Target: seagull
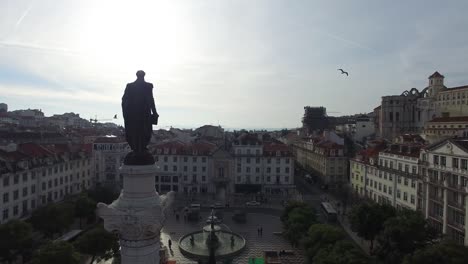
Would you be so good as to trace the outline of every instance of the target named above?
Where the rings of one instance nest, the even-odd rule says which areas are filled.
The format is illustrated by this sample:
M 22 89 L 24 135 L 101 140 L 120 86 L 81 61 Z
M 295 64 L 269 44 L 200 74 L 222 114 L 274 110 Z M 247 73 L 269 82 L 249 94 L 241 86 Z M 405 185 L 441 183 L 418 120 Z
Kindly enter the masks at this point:
M 340 73 L 342 74 L 346 74 L 348 77 L 348 72 L 347 72 L 342 69 L 337 69 L 342 72 Z
M 114 119 L 117 119 L 117 114 L 115 114 L 114 117 Z

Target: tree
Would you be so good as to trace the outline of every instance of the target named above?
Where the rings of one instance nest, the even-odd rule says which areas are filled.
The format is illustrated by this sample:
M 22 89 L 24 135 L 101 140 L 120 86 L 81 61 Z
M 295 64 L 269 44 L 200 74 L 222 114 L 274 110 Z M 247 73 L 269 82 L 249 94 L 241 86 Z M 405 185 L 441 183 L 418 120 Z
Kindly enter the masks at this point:
M 76 201 L 74 206 L 75 212 L 75 216 L 79 218 L 80 230 L 82 227 L 82 218 L 86 218 L 88 219 L 95 216 L 96 206 L 96 202 L 91 199 L 87 196 L 85 195 L 81 195 Z
M 462 264 L 468 263 L 468 248 L 464 246 L 450 243 L 440 243 L 421 249 L 416 250 L 412 255 L 407 255 L 404 259 L 403 264 L 437 264 L 441 263 Z
M 328 245 L 320 249 L 314 257 L 312 262 L 315 264 L 362 264 L 369 263 L 368 257 L 350 241 L 340 240 L 335 243 Z
M 36 229 L 44 233 L 45 236 L 50 237 L 57 233 L 62 233 L 66 229 L 72 224 L 74 219 L 73 215 L 74 209 L 72 205 L 67 203 L 61 204 L 52 204 L 45 207 L 40 208 L 33 212 L 31 219 L 32 226 Z
M 373 243 L 377 235 L 383 230 L 384 226 L 384 222 L 391 217 L 395 216 L 395 210 L 392 206 L 388 205 L 381 205 L 373 203 L 364 203 L 353 207 L 349 213 L 348 217 L 351 225 L 351 229 L 355 232 L 361 237 L 365 239 L 370 241 L 370 250 L 372 253 L 373 247 Z
M 32 244 L 32 227 L 28 223 L 18 220 L 12 220 L 0 226 L 0 259 L 9 263 L 13 262 L 16 258 L 18 254 L 24 256 L 24 252 L 31 248 Z
M 338 241 L 343 240 L 346 236 L 343 230 L 337 227 L 331 225 L 325 224 L 314 224 L 310 226 L 310 227 L 304 240 L 304 244 L 306 252 L 306 254 L 311 261 L 317 253 L 322 249 L 334 244 Z
M 437 240 L 437 233 L 428 223 L 420 212 L 405 209 L 398 212 L 397 216 L 388 219 L 384 224 L 384 228 L 382 232 L 378 237 L 379 246 L 377 252 L 378 257 L 385 263 L 401 263 L 405 255 L 413 253 L 416 250 L 432 244 Z
M 96 258 L 98 259 L 104 259 L 106 260 L 110 258 L 114 255 L 119 251 L 119 246 L 117 237 L 113 234 L 108 232 L 101 227 L 99 227 L 94 229 L 87 232 L 76 241 L 75 244 L 76 248 L 83 254 L 86 254 L 92 256 L 90 264 L 92 264 Z
M 294 209 L 300 207 L 305 208 L 309 208 L 309 207 L 306 203 L 297 201 L 289 201 L 282 213 L 281 217 L 281 221 L 284 223 L 287 221 L 289 213 Z
M 293 203 L 296 205 L 288 207 L 284 210 L 290 212 L 282 217 L 283 221 L 285 232 L 285 237 L 291 241 L 295 246 L 299 243 L 304 236 L 311 225 L 316 222 L 315 212 L 311 207 L 303 203 Z
M 61 264 L 65 263 L 70 264 L 80 264 L 80 257 L 72 245 L 67 242 L 63 241 L 58 242 L 50 242 L 39 249 L 36 253 L 33 259 L 33 264 Z

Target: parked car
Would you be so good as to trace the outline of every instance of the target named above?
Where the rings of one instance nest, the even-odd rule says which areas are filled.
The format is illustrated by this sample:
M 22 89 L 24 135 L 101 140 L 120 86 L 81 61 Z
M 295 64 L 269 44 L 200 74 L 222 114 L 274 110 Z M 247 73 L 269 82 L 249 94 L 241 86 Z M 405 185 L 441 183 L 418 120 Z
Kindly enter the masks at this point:
M 259 206 L 261 203 L 257 201 L 248 201 L 250 202 L 246 202 L 246 206 Z

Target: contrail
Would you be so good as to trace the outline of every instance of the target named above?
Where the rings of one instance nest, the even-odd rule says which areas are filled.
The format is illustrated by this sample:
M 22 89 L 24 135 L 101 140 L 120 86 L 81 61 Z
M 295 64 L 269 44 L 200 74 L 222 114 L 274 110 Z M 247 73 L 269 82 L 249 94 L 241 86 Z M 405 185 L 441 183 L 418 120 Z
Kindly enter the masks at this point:
M 371 51 L 375 51 L 375 50 L 369 47 L 363 45 L 357 42 L 347 39 L 341 37 L 330 33 L 318 30 L 315 31 L 331 38 L 348 44 L 355 47 Z
M 31 1 L 31 2 L 24 12 L 23 13 L 19 18 L 16 23 L 15 26 L 15 32 L 17 29 L 20 25 L 24 19 L 28 14 L 32 8 L 34 1 Z
M 40 45 L 26 43 L 16 42 L 4 41 L 0 40 L 0 46 L 7 47 L 32 50 L 40 51 L 44 52 L 57 53 L 75 56 L 81 56 L 82 54 L 73 50 L 67 49 L 68 48 L 54 47 L 48 47 Z

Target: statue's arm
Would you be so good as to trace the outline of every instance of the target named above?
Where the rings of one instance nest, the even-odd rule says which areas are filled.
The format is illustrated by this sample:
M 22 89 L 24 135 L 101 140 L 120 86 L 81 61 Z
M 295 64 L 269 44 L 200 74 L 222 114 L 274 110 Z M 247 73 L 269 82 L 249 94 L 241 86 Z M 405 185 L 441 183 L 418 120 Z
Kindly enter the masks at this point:
M 126 115 L 128 107 L 127 108 L 128 104 L 128 94 L 127 92 L 129 88 L 129 87 L 128 83 L 127 86 L 126 86 L 124 94 L 122 98 L 122 110 L 124 118 L 126 117 Z
M 158 115 L 157 113 L 155 104 L 153 94 L 153 86 L 151 83 L 150 88 L 150 102 L 151 108 L 153 115 Z

